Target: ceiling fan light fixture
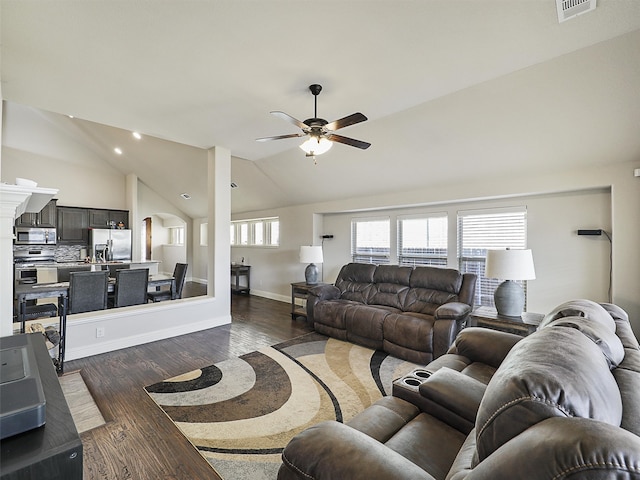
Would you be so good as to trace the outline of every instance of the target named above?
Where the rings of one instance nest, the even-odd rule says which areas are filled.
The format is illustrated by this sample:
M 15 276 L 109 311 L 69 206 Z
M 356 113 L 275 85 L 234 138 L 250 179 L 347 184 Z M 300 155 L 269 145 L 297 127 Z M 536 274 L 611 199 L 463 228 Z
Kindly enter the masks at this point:
M 308 155 L 320 155 L 327 152 L 332 146 L 333 142 L 324 137 L 318 137 L 312 136 L 300 145 L 300 148 Z

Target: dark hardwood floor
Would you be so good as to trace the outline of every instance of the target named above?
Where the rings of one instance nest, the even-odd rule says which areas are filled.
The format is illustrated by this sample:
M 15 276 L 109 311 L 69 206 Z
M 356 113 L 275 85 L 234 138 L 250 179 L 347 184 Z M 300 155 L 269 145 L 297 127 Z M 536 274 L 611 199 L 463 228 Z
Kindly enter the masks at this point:
M 107 422 L 102 426 L 81 434 L 84 450 L 84 480 L 138 480 L 175 479 L 194 480 L 219 478 L 205 460 L 147 395 L 144 387 L 168 378 L 301 335 L 312 330 L 303 319 L 291 320 L 290 304 L 247 295 L 232 295 L 232 324 L 152 343 L 67 362 L 66 371 L 80 370 L 85 382 Z

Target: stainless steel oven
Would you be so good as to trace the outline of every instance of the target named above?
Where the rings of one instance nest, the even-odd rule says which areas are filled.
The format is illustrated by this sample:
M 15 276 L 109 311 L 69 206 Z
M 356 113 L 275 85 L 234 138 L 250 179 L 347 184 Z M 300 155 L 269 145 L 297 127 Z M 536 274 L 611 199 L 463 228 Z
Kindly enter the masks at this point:
M 53 283 L 57 282 L 57 266 L 55 262 L 55 253 L 53 249 L 45 248 L 31 248 L 26 250 L 14 251 L 15 285 Z
M 15 227 L 15 236 L 14 245 L 56 245 L 56 228 L 25 227 Z

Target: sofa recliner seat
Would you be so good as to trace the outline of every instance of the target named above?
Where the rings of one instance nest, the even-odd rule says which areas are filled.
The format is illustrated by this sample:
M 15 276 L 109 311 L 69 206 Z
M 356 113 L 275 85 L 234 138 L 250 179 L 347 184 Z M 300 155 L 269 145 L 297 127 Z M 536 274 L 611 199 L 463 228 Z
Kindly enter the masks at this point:
M 283 452 L 278 480 L 346 478 L 466 480 L 537 479 L 602 479 L 639 480 L 640 473 L 640 347 L 631 329 L 627 314 L 615 305 L 576 300 L 561 305 L 547 315 L 536 332 L 524 338 L 512 334 L 474 327 L 462 330 L 448 352 L 424 367 L 431 375 L 414 390 L 396 388 L 403 380 L 395 381 L 393 396 L 384 397 L 345 424 L 324 422 L 307 429 L 292 439 Z
M 461 274 L 458 270 L 430 267 L 413 267 L 351 263 L 342 267 L 334 285 L 321 285 L 311 289 L 307 302 L 307 317 L 317 331 L 326 335 L 375 349 L 382 350 L 394 356 L 417 363 L 426 363 L 445 353 L 460 330 L 465 327 L 473 306 L 476 278 L 475 274 Z

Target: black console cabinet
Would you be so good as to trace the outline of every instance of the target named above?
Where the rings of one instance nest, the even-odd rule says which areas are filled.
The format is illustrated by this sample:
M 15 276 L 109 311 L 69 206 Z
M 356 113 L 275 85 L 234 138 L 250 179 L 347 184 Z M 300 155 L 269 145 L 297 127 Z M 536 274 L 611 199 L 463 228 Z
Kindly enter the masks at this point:
M 43 426 L 5 439 L 0 442 L 0 480 L 24 480 L 28 479 L 49 480 L 83 480 L 83 447 L 57 377 L 53 364 L 44 343 L 44 336 L 41 342 L 35 342 L 34 349 L 40 376 L 46 400 L 46 422 Z

